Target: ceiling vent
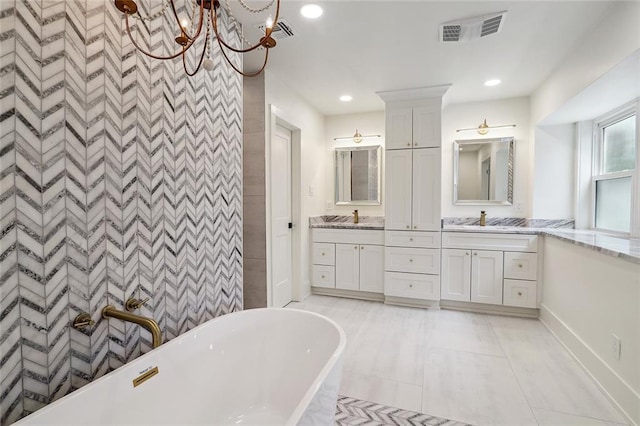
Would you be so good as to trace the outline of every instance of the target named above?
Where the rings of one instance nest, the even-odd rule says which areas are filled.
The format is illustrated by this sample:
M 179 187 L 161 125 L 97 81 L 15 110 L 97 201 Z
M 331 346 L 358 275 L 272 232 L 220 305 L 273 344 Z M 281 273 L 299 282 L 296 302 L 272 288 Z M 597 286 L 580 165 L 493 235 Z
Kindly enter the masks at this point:
M 283 19 L 279 19 L 277 23 L 274 26 L 273 31 L 271 35 L 274 39 L 279 40 L 287 38 L 294 36 L 294 33 L 290 24 Z M 257 26 L 258 29 L 263 35 L 266 27 L 264 23 Z
M 500 32 L 502 28 L 507 11 L 495 13 L 457 21 L 451 21 L 440 25 L 439 34 L 441 42 L 461 42 L 473 40 L 481 38 Z

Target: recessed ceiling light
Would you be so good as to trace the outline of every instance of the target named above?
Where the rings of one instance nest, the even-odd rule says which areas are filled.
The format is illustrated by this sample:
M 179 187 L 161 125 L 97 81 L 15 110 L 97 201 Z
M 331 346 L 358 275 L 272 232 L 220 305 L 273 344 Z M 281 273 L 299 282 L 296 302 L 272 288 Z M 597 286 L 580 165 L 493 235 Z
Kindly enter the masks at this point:
M 497 79 L 493 79 L 485 81 L 484 85 L 488 87 L 495 86 L 499 85 L 501 82 L 501 80 Z
M 301 7 L 300 11 L 301 15 L 307 18 L 311 19 L 315 19 L 319 17 L 323 14 L 323 9 L 319 6 L 315 4 L 308 4 Z
M 339 99 L 344 102 L 348 102 L 352 100 L 353 99 L 351 95 L 341 95 Z

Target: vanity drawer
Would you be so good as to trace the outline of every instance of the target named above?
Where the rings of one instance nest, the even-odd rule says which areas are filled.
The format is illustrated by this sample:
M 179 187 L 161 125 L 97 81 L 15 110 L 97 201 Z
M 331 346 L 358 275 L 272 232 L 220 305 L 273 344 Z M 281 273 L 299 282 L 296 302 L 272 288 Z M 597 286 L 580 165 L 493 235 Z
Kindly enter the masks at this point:
M 441 232 L 425 232 L 403 231 L 385 231 L 385 246 L 406 247 L 433 248 L 440 248 L 441 240 Z
M 433 300 L 440 300 L 440 277 L 437 275 L 431 275 L 391 272 L 385 272 L 385 288 L 384 295 L 389 296 L 411 298 Z
M 537 253 L 509 252 L 504 252 L 504 278 L 510 279 L 531 280 L 537 280 Z
M 411 248 L 395 247 L 385 247 L 385 270 L 389 271 L 428 274 L 439 274 L 440 270 L 440 249 L 434 249 Z
M 312 285 L 316 287 L 335 288 L 335 269 L 333 266 L 313 265 L 312 268 Z
M 487 250 L 498 250 L 518 252 L 537 252 L 537 236 L 525 234 L 499 234 L 480 232 L 482 233 L 462 232 L 442 232 L 442 248 L 449 248 Z
M 503 283 L 503 305 L 530 308 L 537 308 L 537 282 L 533 281 L 517 280 L 505 279 Z
M 327 243 L 313 243 L 312 264 L 319 265 L 335 265 L 335 244 Z

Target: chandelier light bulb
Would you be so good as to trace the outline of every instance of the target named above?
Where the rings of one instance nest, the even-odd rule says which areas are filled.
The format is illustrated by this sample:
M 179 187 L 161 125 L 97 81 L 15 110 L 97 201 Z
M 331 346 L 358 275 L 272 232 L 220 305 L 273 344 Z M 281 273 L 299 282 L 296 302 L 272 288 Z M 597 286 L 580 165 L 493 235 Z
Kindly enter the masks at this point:
M 269 16 L 267 20 L 266 21 L 266 28 L 271 29 L 273 29 L 273 26 L 274 22 L 272 16 Z
M 210 71 L 213 70 L 214 66 L 214 64 L 212 60 L 208 58 L 203 61 L 203 67 L 206 71 Z
M 181 26 L 183 30 L 185 30 L 189 27 L 189 23 L 187 19 L 185 18 L 183 18 L 180 23 Z

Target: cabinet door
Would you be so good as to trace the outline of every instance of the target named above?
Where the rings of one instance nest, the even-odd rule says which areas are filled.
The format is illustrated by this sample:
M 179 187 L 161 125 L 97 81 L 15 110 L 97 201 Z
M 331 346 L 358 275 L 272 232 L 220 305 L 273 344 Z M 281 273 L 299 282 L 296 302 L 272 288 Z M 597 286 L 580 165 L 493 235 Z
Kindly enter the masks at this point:
M 441 157 L 439 148 L 426 148 L 413 150 L 413 182 L 412 205 L 412 230 L 425 230 L 438 231 L 441 227 L 441 210 L 440 212 L 441 180 L 440 174 L 441 168 Z M 389 187 L 387 187 L 387 194 L 389 194 Z M 387 203 L 389 200 L 389 195 L 387 195 Z
M 442 249 L 442 256 L 441 285 L 441 298 L 447 300 L 470 301 L 471 297 L 471 250 L 449 249 Z
M 412 108 L 388 108 L 386 112 L 385 149 L 400 149 L 412 147 L 413 142 L 412 137 L 413 128 L 412 125 Z
M 385 228 L 389 230 L 407 230 L 411 228 L 412 176 L 412 149 L 407 150 L 386 151 L 385 190 L 386 199 L 385 204 Z
M 494 251 L 472 250 L 471 302 L 479 303 L 496 304 L 501 306 L 503 294 L 503 251 Z
M 413 110 L 413 148 L 422 148 L 433 147 L 438 148 L 441 146 L 440 129 L 440 112 L 432 107 L 415 107 Z
M 360 261 L 359 265 L 360 271 L 360 283 L 359 290 L 380 293 L 384 293 L 384 246 L 368 245 L 360 245 Z
M 335 288 L 340 289 L 355 290 L 359 290 L 359 275 L 360 271 L 359 264 L 359 260 L 360 244 L 336 244 L 335 281 Z

